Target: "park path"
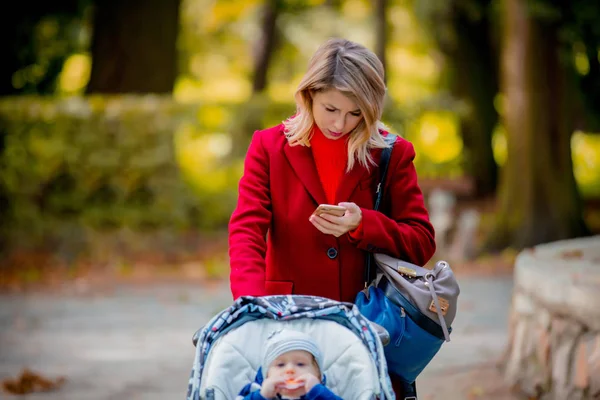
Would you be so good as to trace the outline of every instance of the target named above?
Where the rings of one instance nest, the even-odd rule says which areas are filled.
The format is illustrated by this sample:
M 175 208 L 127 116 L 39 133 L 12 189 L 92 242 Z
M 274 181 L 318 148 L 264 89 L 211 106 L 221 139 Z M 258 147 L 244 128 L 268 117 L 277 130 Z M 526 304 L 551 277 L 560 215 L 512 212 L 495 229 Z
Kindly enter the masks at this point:
M 231 303 L 226 283 L 214 283 L 208 286 L 194 284 L 165 283 L 140 285 L 122 284 L 109 289 L 88 291 L 84 294 L 46 293 L 0 295 L 0 379 L 16 377 L 25 366 L 49 378 L 65 376 L 67 381 L 58 391 L 17 397 L 0 392 L 2 399 L 84 400 L 141 399 L 147 400 L 184 399 L 194 351 L 191 341 L 192 334 L 211 317 Z M 494 364 L 500 356 L 506 343 L 507 322 L 512 286 L 511 276 L 499 277 L 461 277 L 460 309 L 455 322 L 451 342 L 446 344 L 417 381 L 421 400 L 511 399 L 502 385 Z

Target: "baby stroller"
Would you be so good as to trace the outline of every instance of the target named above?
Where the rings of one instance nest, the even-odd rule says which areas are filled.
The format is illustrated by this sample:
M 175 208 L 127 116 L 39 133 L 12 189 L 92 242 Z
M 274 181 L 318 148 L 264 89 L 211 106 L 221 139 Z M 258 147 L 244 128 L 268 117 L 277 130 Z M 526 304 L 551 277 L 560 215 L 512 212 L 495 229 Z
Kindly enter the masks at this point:
M 253 380 L 262 361 L 263 344 L 271 332 L 283 327 L 308 333 L 316 340 L 323 353 L 323 368 L 327 387 L 345 400 L 395 400 L 388 373 L 381 338 L 382 332 L 359 313 L 354 304 L 335 301 L 321 297 L 298 295 L 259 297 L 245 296 L 238 299 L 230 306 L 211 319 L 206 325 L 194 334 L 193 339 L 196 350 L 188 387 L 187 400 L 233 400 L 242 387 Z

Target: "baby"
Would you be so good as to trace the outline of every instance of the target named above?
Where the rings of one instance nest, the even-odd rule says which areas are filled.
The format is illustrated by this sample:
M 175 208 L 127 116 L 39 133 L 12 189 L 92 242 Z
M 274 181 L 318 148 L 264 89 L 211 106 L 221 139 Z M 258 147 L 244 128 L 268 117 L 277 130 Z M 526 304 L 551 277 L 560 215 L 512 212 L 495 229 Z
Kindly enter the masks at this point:
M 291 399 L 322 400 L 343 400 L 325 386 L 325 379 L 322 373 L 322 354 L 314 340 L 309 336 L 301 332 L 289 330 L 281 330 L 273 333 L 267 340 L 262 366 L 258 371 L 255 381 L 245 386 L 236 399 L 246 400 Z

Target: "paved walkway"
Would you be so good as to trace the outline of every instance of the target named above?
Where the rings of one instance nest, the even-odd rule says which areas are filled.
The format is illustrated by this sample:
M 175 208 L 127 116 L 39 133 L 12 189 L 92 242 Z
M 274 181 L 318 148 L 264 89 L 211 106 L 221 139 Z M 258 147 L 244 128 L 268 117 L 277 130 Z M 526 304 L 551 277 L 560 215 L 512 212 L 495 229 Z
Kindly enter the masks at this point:
M 184 399 L 194 351 L 191 341 L 192 334 L 212 316 L 231 303 L 226 285 L 220 284 L 208 289 L 191 285 L 165 284 L 139 286 L 126 285 L 115 287 L 112 293 L 86 296 L 41 294 L 0 296 L 0 379 L 16 377 L 25 366 L 50 378 L 65 376 L 67 383 L 57 392 L 32 394 L 20 399 L 76 400 L 142 399 L 146 400 Z M 446 344 L 418 381 L 421 400 L 484 398 L 504 399 L 510 397 L 493 397 L 477 382 L 472 382 L 473 375 L 491 369 L 504 349 L 506 339 L 508 310 L 512 288 L 511 277 L 498 278 L 461 278 L 460 308 L 455 324 L 451 342 Z M 0 398 L 18 399 L 0 392 Z

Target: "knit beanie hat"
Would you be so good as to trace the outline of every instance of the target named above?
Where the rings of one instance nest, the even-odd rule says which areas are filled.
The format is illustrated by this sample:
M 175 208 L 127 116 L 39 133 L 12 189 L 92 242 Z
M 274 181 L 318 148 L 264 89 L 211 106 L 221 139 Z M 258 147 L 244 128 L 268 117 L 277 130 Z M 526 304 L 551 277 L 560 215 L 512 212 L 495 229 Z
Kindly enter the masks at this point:
M 272 333 L 267 340 L 262 365 L 263 376 L 266 376 L 269 367 L 274 360 L 281 355 L 289 351 L 300 350 L 308 352 L 313 355 L 322 376 L 323 373 L 323 366 L 322 368 L 323 356 L 316 342 L 308 335 L 302 332 L 283 329 Z

